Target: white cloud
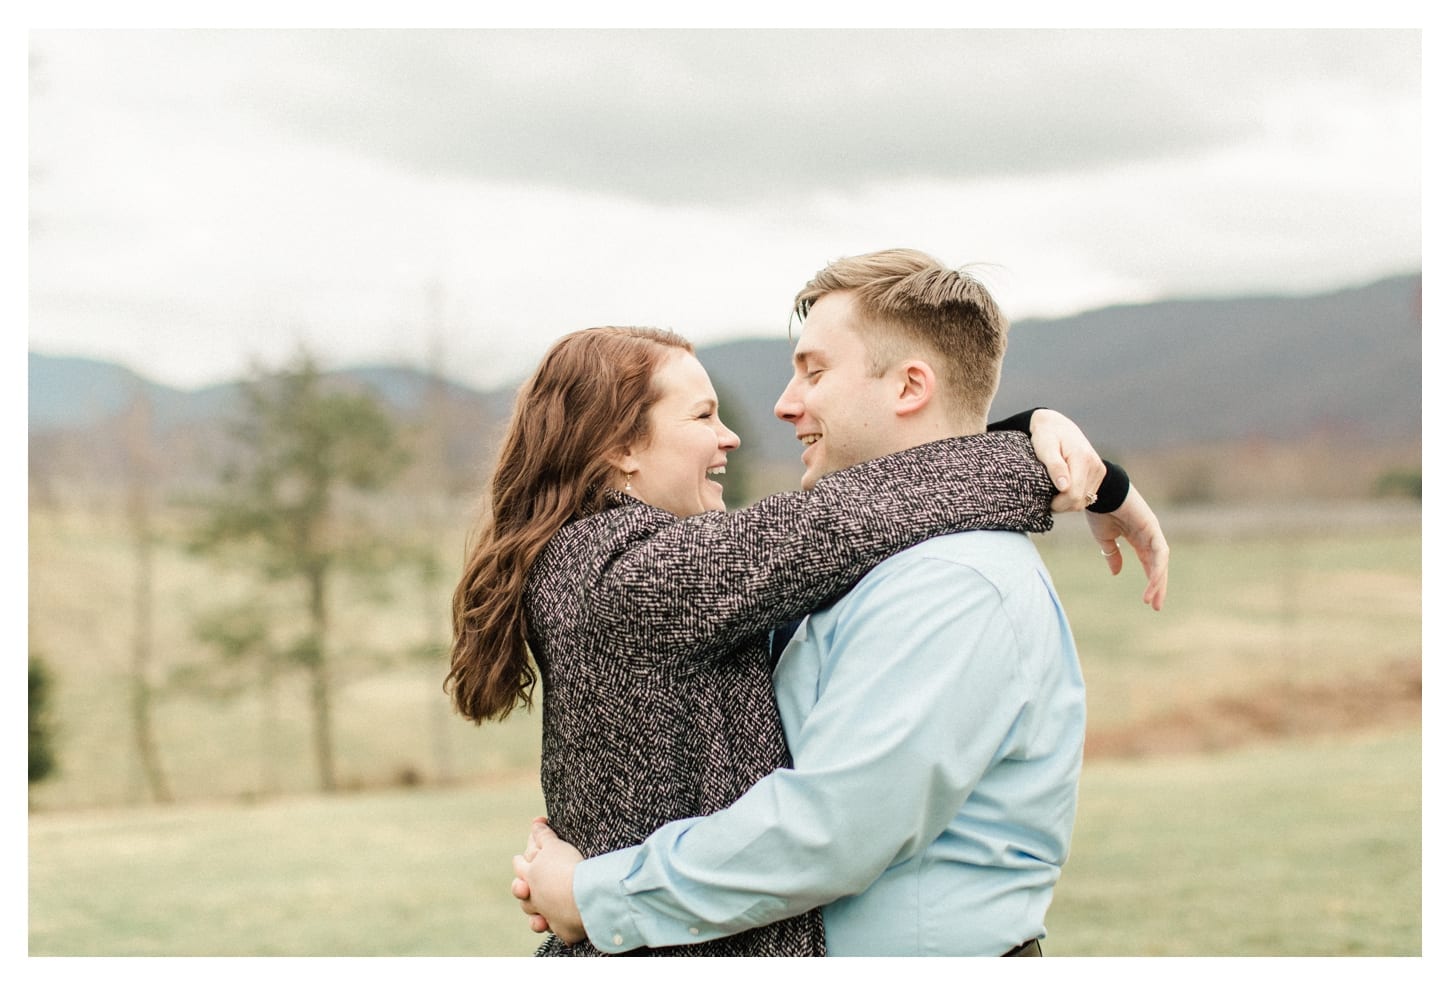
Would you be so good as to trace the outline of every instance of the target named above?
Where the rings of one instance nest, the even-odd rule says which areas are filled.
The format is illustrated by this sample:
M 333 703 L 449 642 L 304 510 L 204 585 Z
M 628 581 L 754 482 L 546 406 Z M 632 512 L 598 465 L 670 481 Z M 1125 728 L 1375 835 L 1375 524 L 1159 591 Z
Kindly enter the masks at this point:
M 1310 36 L 1089 34 L 967 37 L 980 62 L 955 82 L 990 79 L 994 86 L 951 95 L 952 63 L 918 36 L 878 40 L 874 65 L 896 64 L 904 91 L 887 74 L 867 73 L 879 93 L 837 86 L 864 49 L 851 37 L 802 51 L 802 34 L 757 39 L 742 72 L 736 48 L 708 35 L 630 37 L 500 37 L 163 31 L 120 40 L 109 34 L 39 35 L 32 117 L 31 346 L 117 358 L 164 381 L 190 386 L 236 375 L 252 356 L 276 362 L 304 339 L 331 360 L 424 359 L 436 317 L 454 375 L 481 384 L 517 379 L 558 334 L 604 321 L 670 325 L 699 342 L 784 330 L 790 297 L 807 276 L 836 256 L 899 244 L 928 249 L 951 263 L 994 262 L 987 278 L 1015 318 L 1167 295 L 1334 288 L 1419 266 L 1420 108 L 1414 35 Z M 740 186 L 731 194 L 707 190 L 718 179 Z

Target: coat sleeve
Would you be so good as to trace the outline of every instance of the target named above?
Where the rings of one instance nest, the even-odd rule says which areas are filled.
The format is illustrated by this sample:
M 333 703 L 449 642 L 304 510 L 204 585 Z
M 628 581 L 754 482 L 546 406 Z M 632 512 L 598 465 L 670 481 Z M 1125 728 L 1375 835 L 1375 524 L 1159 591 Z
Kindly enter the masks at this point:
M 1009 431 L 941 440 L 873 460 L 822 478 L 811 492 L 776 494 L 740 511 L 664 520 L 660 511 L 645 509 L 609 510 L 616 525 L 582 592 L 600 638 L 625 661 L 712 660 L 732 652 L 742 640 L 818 609 L 843 594 L 875 565 L 897 552 L 929 538 L 955 532 L 987 529 L 1041 532 L 1051 528 L 1050 501 L 1056 492 L 1025 436 Z

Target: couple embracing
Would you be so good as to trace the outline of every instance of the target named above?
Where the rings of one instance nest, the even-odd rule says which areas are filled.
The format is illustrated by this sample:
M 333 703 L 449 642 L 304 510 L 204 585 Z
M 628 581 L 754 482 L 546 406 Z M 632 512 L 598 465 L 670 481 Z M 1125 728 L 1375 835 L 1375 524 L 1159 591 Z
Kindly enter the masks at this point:
M 1084 683 L 1066 616 L 1029 534 L 1050 529 L 1053 511 L 1081 510 L 1112 574 L 1122 569 L 1121 539 L 1135 551 L 1148 577 L 1143 600 L 1158 610 L 1166 596 L 1168 547 L 1155 516 L 1120 468 L 1101 460 L 1071 420 L 1043 408 L 988 425 L 1006 346 L 1007 322 L 980 281 L 914 250 L 889 250 L 832 262 L 798 292 L 794 373 L 774 409 L 802 442 L 802 492 L 772 495 L 745 509 L 726 513 L 717 480 L 740 439 L 724 424 L 710 379 L 683 337 L 653 329 L 595 328 L 561 338 L 521 390 L 454 604 L 454 642 L 448 684 L 458 711 L 475 722 L 505 717 L 543 685 L 542 783 L 549 820 L 536 820 L 512 887 L 548 955 L 1039 955 L 1051 896 L 1070 847 L 1085 724 Z

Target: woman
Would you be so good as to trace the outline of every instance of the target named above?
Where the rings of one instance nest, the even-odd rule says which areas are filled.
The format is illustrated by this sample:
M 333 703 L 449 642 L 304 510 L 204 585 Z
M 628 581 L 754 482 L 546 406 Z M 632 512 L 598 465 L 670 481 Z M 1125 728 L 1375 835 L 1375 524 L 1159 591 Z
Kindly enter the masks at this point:
M 455 643 L 448 681 L 458 710 L 473 721 L 504 718 L 518 704 L 529 705 L 535 679 L 530 653 L 544 680 L 542 782 L 551 825 L 587 857 L 635 843 L 669 820 L 712 812 L 732 803 L 759 778 L 789 762 L 771 689 L 770 629 L 826 605 L 887 556 L 931 536 L 971 529 L 1047 530 L 1054 488 L 1019 433 L 977 435 L 906 451 L 823 477 L 810 492 L 774 495 L 747 509 L 727 515 L 715 476 L 739 441 L 720 420 L 714 392 L 689 343 L 670 332 L 604 327 L 575 333 L 557 342 L 520 394 L 493 479 L 492 500 L 454 598 Z M 810 913 L 714 942 L 653 953 L 781 956 L 822 954 L 824 942 L 818 914 Z M 587 942 L 570 947 L 551 937 L 540 954 L 598 954 Z

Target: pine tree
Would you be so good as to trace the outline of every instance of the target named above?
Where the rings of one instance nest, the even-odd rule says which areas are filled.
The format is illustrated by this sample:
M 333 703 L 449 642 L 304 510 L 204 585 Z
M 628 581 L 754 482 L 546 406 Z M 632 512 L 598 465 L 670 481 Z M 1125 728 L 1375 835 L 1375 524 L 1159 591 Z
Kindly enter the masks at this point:
M 32 653 L 29 658 L 28 682 L 29 696 L 29 717 L 28 777 L 31 784 L 42 781 L 57 772 L 57 762 L 54 749 L 54 732 L 50 709 L 52 681 L 51 674 L 42 659 L 37 655 Z
M 319 787 L 328 791 L 338 787 L 333 750 L 332 691 L 329 641 L 335 576 L 343 570 L 374 566 L 387 540 L 347 508 L 349 494 L 380 490 L 401 472 L 406 459 L 394 425 L 380 401 L 367 392 L 350 392 L 327 386 L 313 358 L 304 351 L 288 366 L 274 373 L 261 373 L 243 385 L 244 411 L 236 430 L 242 459 L 222 472 L 221 494 L 209 503 L 195 546 L 208 552 L 247 550 L 266 582 L 295 585 L 304 611 L 306 630 L 283 650 L 309 676 L 313 742 Z

